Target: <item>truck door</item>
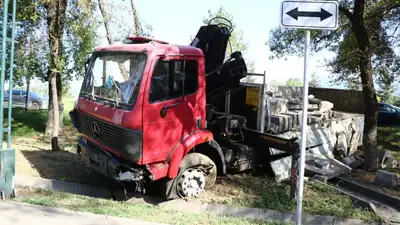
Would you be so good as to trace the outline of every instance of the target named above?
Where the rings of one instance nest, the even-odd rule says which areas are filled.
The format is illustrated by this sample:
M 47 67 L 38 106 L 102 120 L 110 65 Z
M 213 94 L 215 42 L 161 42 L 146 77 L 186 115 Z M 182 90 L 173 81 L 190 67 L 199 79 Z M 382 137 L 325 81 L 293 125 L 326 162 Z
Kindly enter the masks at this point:
M 143 163 L 148 163 L 161 161 L 165 160 L 173 149 L 185 135 L 196 129 L 196 125 L 201 116 L 201 104 L 197 101 L 198 83 L 198 61 L 195 59 L 185 59 L 185 75 L 184 86 L 182 81 L 176 80 L 174 76 L 174 72 L 177 66 L 183 65 L 183 61 L 173 60 L 164 60 L 158 59 L 153 64 L 152 76 L 148 80 L 144 99 L 143 116 Z

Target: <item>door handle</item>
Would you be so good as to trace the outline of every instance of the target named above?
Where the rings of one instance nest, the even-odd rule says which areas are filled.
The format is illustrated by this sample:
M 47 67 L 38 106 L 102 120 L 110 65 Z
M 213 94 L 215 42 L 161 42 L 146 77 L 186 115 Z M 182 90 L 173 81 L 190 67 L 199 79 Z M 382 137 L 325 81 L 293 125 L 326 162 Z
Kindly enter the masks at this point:
M 160 115 L 163 119 L 167 114 L 167 107 L 165 106 L 164 105 L 160 111 Z

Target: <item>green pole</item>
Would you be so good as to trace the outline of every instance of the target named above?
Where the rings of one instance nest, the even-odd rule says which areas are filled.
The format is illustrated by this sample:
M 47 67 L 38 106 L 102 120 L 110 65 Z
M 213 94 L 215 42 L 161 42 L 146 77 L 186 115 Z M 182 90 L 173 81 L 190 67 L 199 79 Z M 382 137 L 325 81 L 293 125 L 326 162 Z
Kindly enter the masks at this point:
M 16 10 L 16 0 L 13 0 L 12 24 L 11 44 L 10 61 L 10 65 L 9 84 L 9 95 L 8 93 L 9 98 L 8 103 L 9 101 L 8 108 L 8 128 L 7 132 L 8 136 L 7 141 L 7 149 L 11 149 L 11 129 L 12 109 L 12 101 L 13 77 L 14 57 L 14 52 L 15 34 L 15 30 Z
M 2 40 L 2 50 L 1 65 L 1 69 L 0 86 L 1 88 L 0 95 L 0 140 L 1 142 L 0 149 L 3 149 L 4 131 L 4 82 L 5 76 L 6 62 L 6 58 L 7 52 L 6 54 L 7 35 L 8 15 L 8 0 L 4 0 L 3 3 L 3 9 Z M 9 107 L 11 107 L 10 105 L 9 103 Z
M 1 63 L 0 86 L 0 136 L 1 140 L 0 153 L 0 199 L 3 199 L 11 197 L 15 197 L 14 181 L 15 179 L 15 150 L 11 149 L 11 130 L 12 96 L 12 86 L 13 74 L 15 33 L 16 7 L 17 5 L 16 0 L 12 0 L 12 15 L 11 33 L 11 37 L 6 36 L 10 27 L 8 23 L 8 5 L 11 1 L 5 0 L 3 2 L 3 13 L 2 42 Z M 9 101 L 8 110 L 8 127 L 4 129 L 4 86 L 6 70 L 6 66 L 9 66 L 9 88 L 8 103 Z M 7 54 L 7 44 L 11 43 L 9 55 L 10 64 L 6 64 Z M 4 132 L 7 132 L 7 147 L 5 150 L 3 147 Z

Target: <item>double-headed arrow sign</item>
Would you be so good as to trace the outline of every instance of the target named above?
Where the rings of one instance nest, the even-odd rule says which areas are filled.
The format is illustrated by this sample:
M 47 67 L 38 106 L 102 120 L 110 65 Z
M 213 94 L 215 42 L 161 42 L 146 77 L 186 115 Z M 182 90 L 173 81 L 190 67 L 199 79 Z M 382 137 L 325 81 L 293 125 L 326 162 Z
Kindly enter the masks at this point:
M 311 1 L 307 0 L 283 0 L 281 7 L 281 26 L 285 28 L 315 29 L 336 29 L 338 25 L 338 4 L 336 1 L 318 0 Z
M 319 17 L 320 19 L 320 21 L 322 21 L 332 16 L 332 14 L 322 8 L 320 12 L 316 11 L 299 11 L 297 7 L 292 10 L 286 13 L 288 15 L 292 17 L 293 19 L 298 20 L 298 17 Z

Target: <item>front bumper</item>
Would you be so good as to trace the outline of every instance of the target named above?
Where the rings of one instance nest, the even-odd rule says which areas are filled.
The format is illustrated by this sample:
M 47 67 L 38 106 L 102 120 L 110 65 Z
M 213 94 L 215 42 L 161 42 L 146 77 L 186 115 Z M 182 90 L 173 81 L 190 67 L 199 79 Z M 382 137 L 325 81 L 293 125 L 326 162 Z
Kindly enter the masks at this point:
M 110 178 L 120 182 L 131 182 L 140 181 L 145 178 L 145 170 L 142 168 L 135 168 L 128 166 L 120 161 L 113 155 L 104 150 L 100 147 L 94 144 L 89 142 L 82 137 L 78 138 L 78 147 L 77 151 L 82 161 L 84 161 L 86 164 L 102 174 Z

